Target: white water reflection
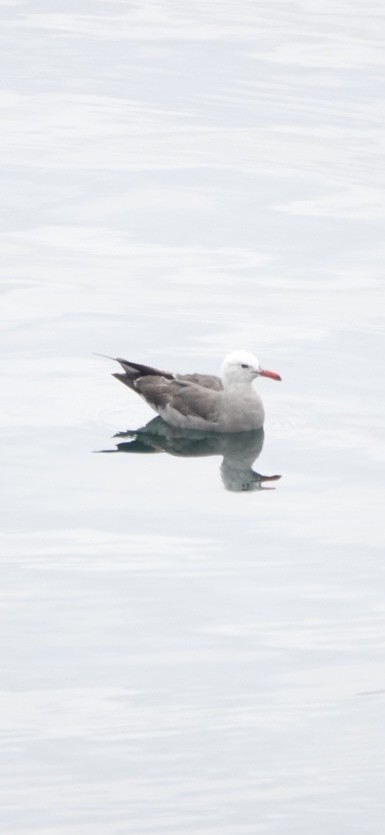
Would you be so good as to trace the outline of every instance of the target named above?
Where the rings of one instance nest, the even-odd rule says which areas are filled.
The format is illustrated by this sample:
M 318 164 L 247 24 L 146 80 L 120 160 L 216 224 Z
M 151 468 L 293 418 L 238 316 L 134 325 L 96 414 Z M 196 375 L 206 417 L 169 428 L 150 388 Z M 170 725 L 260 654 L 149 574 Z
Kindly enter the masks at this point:
M 384 57 L 382 4 L 322 0 L 296 4 L 261 0 L 128 3 L 120 0 L 33 0 L 0 0 L 1 134 L 1 425 L 3 445 L 1 632 L 2 645 L 0 827 L 7 835 L 100 835 L 177 833 L 181 835 L 322 835 L 326 832 L 380 835 L 383 829 L 383 467 L 384 245 L 383 241 Z M 266 438 L 258 469 L 285 474 L 274 491 L 224 491 L 218 476 L 219 458 L 177 455 L 96 455 L 115 432 L 146 424 L 149 409 L 112 380 L 93 351 L 130 357 L 164 367 L 214 373 L 227 351 L 243 347 L 264 356 L 283 373 L 280 391 L 260 385 L 266 408 Z

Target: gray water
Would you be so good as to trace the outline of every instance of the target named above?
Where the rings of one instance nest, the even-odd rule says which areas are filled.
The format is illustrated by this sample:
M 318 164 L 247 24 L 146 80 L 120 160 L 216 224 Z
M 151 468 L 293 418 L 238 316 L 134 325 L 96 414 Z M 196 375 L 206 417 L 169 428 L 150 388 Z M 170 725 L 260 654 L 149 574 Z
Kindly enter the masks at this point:
M 5 835 L 347 835 L 380 835 L 383 831 L 385 647 L 383 442 L 384 272 L 384 6 L 376 0 L 292 3 L 273 0 L 128 2 L 119 0 L 1 0 L 1 40 L 1 375 L 3 462 L 1 558 L 1 832 Z M 223 479 L 222 454 L 101 454 L 130 440 L 113 435 L 141 427 L 154 417 L 147 405 L 110 376 L 115 366 L 92 352 L 123 356 L 171 370 L 216 373 L 225 353 L 236 348 L 251 350 L 284 380 L 259 382 L 267 413 L 264 442 L 253 470 L 283 478 L 241 491 Z

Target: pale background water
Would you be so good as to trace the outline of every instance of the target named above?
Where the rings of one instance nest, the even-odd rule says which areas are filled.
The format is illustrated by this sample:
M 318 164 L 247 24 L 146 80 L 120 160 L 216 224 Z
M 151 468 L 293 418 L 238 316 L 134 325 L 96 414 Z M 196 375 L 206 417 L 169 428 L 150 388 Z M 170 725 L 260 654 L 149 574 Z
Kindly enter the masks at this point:
M 3 463 L 1 559 L 1 835 L 347 835 L 379 835 L 383 832 L 385 760 L 384 451 L 383 385 L 384 345 L 384 121 L 385 9 L 381 1 L 145 0 L 1 0 L 1 20 L 1 372 Z M 225 352 L 245 347 L 282 375 L 284 382 L 260 381 L 267 414 L 265 443 L 256 469 L 283 475 L 275 490 L 236 493 L 223 489 L 219 457 L 186 459 L 166 455 L 97 455 L 96 450 L 115 448 L 113 433 L 145 424 L 153 416 L 144 403 L 110 377 L 113 365 L 92 352 L 114 354 L 176 370 L 216 372 Z

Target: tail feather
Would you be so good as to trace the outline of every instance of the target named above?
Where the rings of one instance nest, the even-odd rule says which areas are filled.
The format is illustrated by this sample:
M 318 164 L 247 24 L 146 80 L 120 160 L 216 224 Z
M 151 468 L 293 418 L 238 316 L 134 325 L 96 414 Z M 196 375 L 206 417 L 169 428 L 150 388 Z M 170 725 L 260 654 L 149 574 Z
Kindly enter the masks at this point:
M 135 382 L 138 377 L 138 375 L 134 376 L 136 375 L 130 376 L 129 374 L 117 373 L 113 373 L 112 376 L 119 380 L 130 388 L 133 389 L 135 388 Z
M 98 356 L 112 360 L 119 363 L 121 365 L 125 372 L 139 376 L 160 376 L 165 377 L 168 379 L 173 379 L 174 375 L 173 374 L 150 366 L 126 360 L 126 359 L 118 357 L 114 357 L 100 353 L 93 352 L 95 356 Z
M 131 375 L 135 375 L 136 377 L 143 376 L 160 376 L 165 377 L 169 379 L 173 379 L 173 374 L 145 365 L 129 361 L 122 358 L 116 358 L 116 360 L 122 367 L 127 374 Z
M 129 361 L 119 357 L 112 357 L 107 355 L 96 353 L 95 355 L 110 359 L 120 364 L 124 373 L 115 373 L 112 375 L 130 388 L 134 390 L 136 381 L 140 378 L 150 376 L 163 377 L 170 380 L 174 379 L 174 374 L 157 369 L 153 367 L 134 362 Z

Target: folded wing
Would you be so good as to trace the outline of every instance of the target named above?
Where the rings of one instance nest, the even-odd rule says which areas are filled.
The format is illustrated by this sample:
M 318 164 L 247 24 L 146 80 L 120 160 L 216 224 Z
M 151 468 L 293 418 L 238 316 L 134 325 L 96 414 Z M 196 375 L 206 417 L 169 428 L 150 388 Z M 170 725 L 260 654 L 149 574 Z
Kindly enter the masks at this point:
M 174 411 L 185 417 L 197 417 L 207 421 L 216 421 L 219 416 L 219 403 L 220 393 L 182 379 L 170 380 L 163 378 L 147 376 L 139 379 L 135 385 L 135 390 L 157 411 L 163 413 Z
M 162 414 L 166 414 L 172 411 L 183 417 L 195 417 L 206 421 L 215 422 L 219 415 L 219 403 L 223 389 L 222 382 L 219 377 L 212 375 L 204 375 L 195 373 L 182 375 L 174 374 L 120 358 L 117 358 L 124 372 L 112 375 L 133 390 L 139 393 L 154 410 Z

